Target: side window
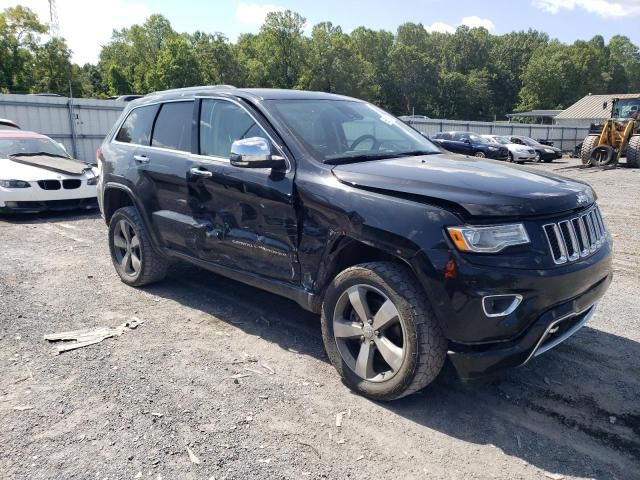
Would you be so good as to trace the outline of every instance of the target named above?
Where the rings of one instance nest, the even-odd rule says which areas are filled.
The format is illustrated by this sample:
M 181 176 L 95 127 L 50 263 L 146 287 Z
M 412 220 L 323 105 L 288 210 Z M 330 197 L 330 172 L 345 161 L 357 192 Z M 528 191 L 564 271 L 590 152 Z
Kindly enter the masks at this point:
M 193 115 L 193 101 L 186 102 L 172 102 L 163 104 L 154 125 L 151 144 L 152 146 L 188 152 L 191 150 L 191 130 Z
M 511 139 L 512 143 L 523 145 L 525 143 L 520 140 L 520 139 L 516 137 L 512 137 Z
M 139 107 L 131 111 L 122 125 L 116 136 L 115 140 L 120 142 L 137 144 L 142 145 L 149 145 L 153 120 L 158 108 L 157 104 L 148 106 Z
M 225 158 L 229 158 L 232 143 L 237 140 L 245 138 L 256 137 L 268 138 L 266 134 L 262 129 L 244 109 L 229 101 L 213 99 L 202 99 L 200 122 L 200 154 L 209 156 Z
M 453 140 L 458 141 L 463 141 L 468 138 L 469 137 L 465 134 L 461 133 L 457 133 L 453 135 Z

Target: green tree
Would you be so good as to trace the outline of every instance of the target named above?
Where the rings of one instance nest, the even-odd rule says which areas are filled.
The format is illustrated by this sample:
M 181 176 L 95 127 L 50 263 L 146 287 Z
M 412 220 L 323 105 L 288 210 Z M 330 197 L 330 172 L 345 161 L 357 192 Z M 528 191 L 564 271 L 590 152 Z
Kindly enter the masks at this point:
M 178 36 L 169 39 L 159 52 L 153 69 L 148 78 L 148 85 L 153 90 L 161 90 L 175 88 L 180 88 L 202 84 L 203 79 L 196 56 L 195 56 L 192 48 L 184 37 Z
M 523 87 L 520 92 L 520 102 L 518 106 L 520 110 L 555 108 L 566 108 L 578 98 L 580 94 L 576 90 L 579 82 L 576 66 L 569 47 L 555 40 L 544 47 L 536 50 L 533 54 L 522 75 Z
M 366 79 L 361 75 L 368 65 L 357 55 L 352 39 L 339 28 L 328 22 L 324 22 L 315 26 L 312 31 L 311 39 L 307 47 L 307 67 L 302 76 L 301 85 L 308 89 L 358 96 L 362 96 L 366 87 Z
M 52 93 L 56 93 L 65 96 L 69 96 L 71 91 L 78 95 L 82 94 L 82 87 L 78 67 L 73 65 L 70 60 L 71 56 L 71 52 L 62 38 L 53 38 L 44 45 L 36 48 L 34 56 L 34 76 L 35 80 L 30 90 L 35 93 L 45 92 Z
M 33 51 L 39 44 L 41 35 L 47 31 L 47 26 L 40 22 L 36 14 L 28 8 L 19 5 L 7 9 L 0 13 L 0 86 L 10 92 L 24 92 L 29 91 L 34 78 L 33 73 Z
M 210 34 L 206 34 L 198 31 L 189 37 L 189 41 L 198 64 L 204 83 L 212 85 L 215 84 L 229 84 L 237 86 L 241 86 L 245 83 L 244 76 L 244 70 L 233 47 L 222 33 Z
M 297 13 L 288 10 L 283 12 L 269 12 L 258 36 L 257 51 L 259 61 L 263 63 L 266 70 L 265 86 L 285 88 L 293 88 L 297 86 L 304 66 L 304 56 L 305 46 L 303 31 L 306 19 Z

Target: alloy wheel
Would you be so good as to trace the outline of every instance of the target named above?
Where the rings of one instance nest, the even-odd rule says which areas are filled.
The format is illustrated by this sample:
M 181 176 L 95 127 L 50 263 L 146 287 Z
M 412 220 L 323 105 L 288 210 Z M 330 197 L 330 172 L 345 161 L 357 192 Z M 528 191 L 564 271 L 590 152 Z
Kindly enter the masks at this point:
M 337 301 L 333 318 L 333 331 L 338 350 L 345 363 L 358 377 L 371 382 L 381 382 L 389 380 L 400 370 L 405 359 L 407 342 L 404 322 L 395 305 L 383 292 L 369 285 L 357 284 L 344 291 Z
M 137 276 L 142 268 L 141 260 L 140 241 L 131 223 L 124 219 L 120 219 L 115 229 L 113 235 L 114 256 L 123 273 L 131 277 Z

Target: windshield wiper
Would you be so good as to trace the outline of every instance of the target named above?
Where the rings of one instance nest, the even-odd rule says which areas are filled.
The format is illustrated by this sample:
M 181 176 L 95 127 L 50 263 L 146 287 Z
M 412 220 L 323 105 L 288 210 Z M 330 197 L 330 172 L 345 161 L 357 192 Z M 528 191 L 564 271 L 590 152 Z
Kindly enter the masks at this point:
M 361 162 L 375 160 L 389 159 L 412 156 L 427 155 L 432 155 L 442 153 L 440 152 L 429 151 L 423 150 L 414 150 L 416 151 L 393 152 L 383 152 L 376 154 L 364 154 L 347 156 L 330 158 L 326 158 L 324 161 L 325 164 L 337 165 L 351 163 Z
M 408 151 L 395 153 L 394 156 L 401 157 L 415 156 L 428 155 L 434 155 L 442 153 L 443 152 L 438 151 L 416 150 L 412 151 Z
M 343 164 L 360 162 L 393 158 L 397 156 L 395 153 L 381 153 L 379 154 L 369 154 L 349 155 L 340 157 L 326 158 L 322 163 L 333 165 L 338 165 Z
M 12 154 L 9 156 L 47 156 L 61 158 L 69 158 L 68 156 L 47 152 L 42 151 L 38 152 L 32 152 L 18 153 Z

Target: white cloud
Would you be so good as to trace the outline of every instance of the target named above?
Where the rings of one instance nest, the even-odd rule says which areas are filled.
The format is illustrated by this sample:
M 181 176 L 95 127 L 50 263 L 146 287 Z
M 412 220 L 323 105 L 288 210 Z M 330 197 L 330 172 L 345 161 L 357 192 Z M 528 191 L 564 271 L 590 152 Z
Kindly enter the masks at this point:
M 466 16 L 468 17 L 463 17 L 458 25 L 451 25 L 444 22 L 434 22 L 433 24 L 425 26 L 425 28 L 428 32 L 455 33 L 457 26 L 464 25 L 473 28 L 483 27 L 490 32 L 495 32 L 495 25 L 491 20 L 475 16 Z
M 443 22 L 434 22 L 433 24 L 426 26 L 425 27 L 426 30 L 431 33 L 431 32 L 450 33 L 455 33 L 456 28 L 453 26 Z
M 640 0 L 532 0 L 533 6 L 552 14 L 557 14 L 564 10 L 568 10 L 572 11 L 578 8 L 585 10 L 590 13 L 594 13 L 605 18 L 616 18 L 636 16 L 640 16 Z
M 468 16 L 461 19 L 461 24 L 473 28 L 483 27 L 484 28 L 491 32 L 495 31 L 495 25 L 492 21 L 488 19 L 475 16 Z
M 284 7 L 271 4 L 264 4 L 239 2 L 235 14 L 237 21 L 243 24 L 258 26 L 263 24 L 268 13 L 276 11 L 285 11 Z
M 144 5 L 133 0 L 85 0 L 81 1 L 65 0 L 58 0 L 56 4 L 60 35 L 65 38 L 69 47 L 73 52 L 72 60 L 81 65 L 88 62 L 97 63 L 100 47 L 109 41 L 113 29 L 120 29 L 134 24 L 143 22 L 152 12 Z M 49 13 L 48 2 L 44 0 L 22 0 L 18 2 L 12 1 L 0 0 L 0 10 L 20 4 L 36 12 L 42 22 L 49 23 Z

